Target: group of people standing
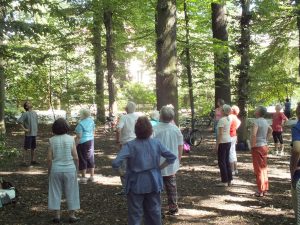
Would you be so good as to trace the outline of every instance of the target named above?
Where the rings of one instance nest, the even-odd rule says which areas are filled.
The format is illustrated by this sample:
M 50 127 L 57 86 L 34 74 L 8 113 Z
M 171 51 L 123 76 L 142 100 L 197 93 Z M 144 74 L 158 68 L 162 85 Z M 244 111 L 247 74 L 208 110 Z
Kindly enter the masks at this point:
M 122 115 L 117 125 L 116 140 L 120 150 L 112 164 L 113 168 L 119 171 L 122 183 L 122 190 L 119 194 L 126 194 L 128 207 L 128 225 L 139 225 L 144 218 L 145 225 L 160 225 L 162 216 L 161 207 L 161 193 L 164 187 L 168 202 L 168 215 L 178 215 L 176 174 L 179 169 L 183 148 L 184 141 L 180 130 L 174 123 L 175 112 L 172 106 L 163 106 L 159 112 L 155 111 L 150 114 L 151 120 L 135 113 L 136 104 L 132 102 L 128 102 L 125 109 L 127 114 Z M 80 121 L 75 129 L 76 137 L 68 135 L 70 129 L 66 120 L 60 118 L 55 121 L 52 126 L 53 137 L 49 138 L 48 163 L 49 185 L 48 208 L 55 212 L 53 223 L 60 223 L 60 208 L 62 193 L 66 196 L 69 213 L 69 222 L 74 223 L 80 219 L 74 215 L 80 206 L 77 170 L 80 174 L 79 182 L 85 183 L 94 181 L 94 139 L 95 125 L 93 120 L 90 116 L 89 110 L 83 109 L 80 113 Z M 276 112 L 273 116 L 273 123 L 271 127 L 264 117 L 267 113 L 266 107 L 258 106 L 255 111 L 255 119 L 252 126 L 250 140 L 254 171 L 258 190 L 254 196 L 261 197 L 267 194 L 269 187 L 267 171 L 268 138 L 273 134 L 276 151 L 283 152 L 282 131 L 283 123 L 288 119 L 280 112 L 281 107 L 277 104 Z M 220 169 L 221 181 L 217 186 L 231 186 L 233 176 L 238 175 L 236 150 L 237 136 L 237 130 L 241 123 L 238 117 L 239 107 L 226 105 L 223 100 L 219 99 L 215 115 L 216 150 L 218 158 L 218 164 Z M 300 143 L 300 126 L 299 121 L 292 131 L 293 150 L 291 160 L 291 173 L 296 215 L 300 218 L 300 182 Z M 24 143 L 24 149 L 31 149 L 31 164 L 37 164 L 34 152 L 36 147 L 35 138 L 37 131 L 37 115 L 32 109 L 32 105 L 28 102 L 23 105 L 27 113 L 23 114 L 19 121 L 27 134 Z M 295 113 L 300 121 L 300 106 L 299 104 Z M 89 178 L 85 177 L 88 172 L 90 174 Z
M 250 145 L 253 162 L 253 166 L 258 190 L 255 192 L 255 196 L 262 197 L 266 195 L 269 189 L 269 184 L 267 172 L 267 156 L 269 151 L 268 140 L 272 134 L 275 145 L 275 151 L 277 155 L 284 155 L 284 148 L 282 134 L 284 124 L 288 119 L 282 111 L 281 113 L 282 108 L 280 104 L 275 105 L 275 112 L 272 116 L 272 125 L 269 124 L 265 118 L 267 114 L 267 110 L 264 106 L 259 106 L 256 108 L 254 113 L 255 117 L 251 125 L 250 136 Z M 217 103 L 218 107 L 215 111 L 215 119 L 216 149 L 218 157 L 218 164 L 220 169 L 221 179 L 221 183 L 217 184 L 217 186 L 231 186 L 234 174 L 238 176 L 236 151 L 237 135 L 237 130 L 241 123 L 237 116 L 239 113 L 239 108 L 236 106 L 232 106 L 226 105 L 222 99 L 219 99 Z
M 139 116 L 135 114 L 135 104 L 129 101 L 126 107 L 127 114 L 122 116 L 117 126 L 117 143 L 120 144 L 120 152 L 112 164 L 113 168 L 117 169 L 121 169 L 121 178 L 124 191 L 127 197 L 128 211 L 128 225 L 140 225 L 144 216 L 144 223 L 147 225 L 162 225 L 161 219 L 162 215 L 161 210 L 161 200 L 160 195 L 164 186 L 168 200 L 168 210 L 165 214 L 174 215 L 178 214 L 176 174 L 179 169 L 183 148 L 183 137 L 180 130 L 174 123 L 175 112 L 171 106 L 163 106 L 159 113 L 154 111 L 151 115 L 151 123 L 146 116 Z M 128 136 L 131 134 L 131 138 L 123 138 Z

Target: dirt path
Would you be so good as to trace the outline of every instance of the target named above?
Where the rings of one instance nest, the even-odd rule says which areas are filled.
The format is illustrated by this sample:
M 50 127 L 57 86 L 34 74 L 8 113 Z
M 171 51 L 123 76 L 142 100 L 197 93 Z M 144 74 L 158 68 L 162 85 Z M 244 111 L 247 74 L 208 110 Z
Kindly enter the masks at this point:
M 190 224 L 209 225 L 228 225 L 232 224 L 243 225 L 269 225 L 273 224 L 280 225 L 294 224 L 293 213 L 290 201 L 290 189 L 288 167 L 288 156 L 269 156 L 270 195 L 263 198 L 257 198 L 252 195 L 256 189 L 252 166 L 251 156 L 249 152 L 238 152 L 239 168 L 239 176 L 234 179 L 234 187 L 223 188 L 214 186 L 219 180 L 219 169 L 213 162 L 216 157 L 213 151 L 213 138 L 211 134 L 207 134 L 201 148 L 193 149 L 191 153 L 183 156 L 181 169 L 177 177 L 179 198 L 180 214 L 177 218 L 165 218 L 163 224 L 186 225 Z M 81 210 L 77 213 L 82 220 L 77 224 L 90 224 L 123 225 L 127 224 L 127 215 L 126 198 L 114 194 L 120 190 L 120 182 L 118 176 L 111 170 L 111 160 L 115 157 L 117 150 L 112 137 L 104 136 L 98 128 L 95 145 L 96 165 L 96 183 L 80 184 Z M 51 137 L 50 127 L 44 126 L 38 139 L 38 158 L 41 166 L 26 168 L 18 166 L 20 162 L 16 160 L 6 167 L 0 169 L 0 175 L 15 184 L 20 192 L 20 199 L 15 206 L 10 205 L 0 209 L 0 224 L 50 224 L 51 216 L 47 210 L 47 202 L 48 182 L 46 170 L 46 158 L 47 138 Z M 22 147 L 23 136 L 21 132 L 16 131 L 14 127 L 9 127 L 9 145 L 18 148 Z M 67 213 L 64 209 L 62 217 L 66 221 Z M 64 202 L 62 208 L 67 208 Z

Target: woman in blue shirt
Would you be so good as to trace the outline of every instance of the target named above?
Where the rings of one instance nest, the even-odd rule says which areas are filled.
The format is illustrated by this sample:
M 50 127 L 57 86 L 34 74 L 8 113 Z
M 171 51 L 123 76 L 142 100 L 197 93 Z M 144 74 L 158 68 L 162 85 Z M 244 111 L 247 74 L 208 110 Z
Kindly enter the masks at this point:
M 116 159 L 112 162 L 112 167 L 116 169 L 120 167 L 124 159 L 127 159 L 127 170 L 125 176 L 125 190 L 127 195 L 128 213 L 128 225 L 140 225 L 142 222 L 142 218 L 144 214 L 144 225 L 161 225 L 161 207 L 160 194 L 163 189 L 163 182 L 161 173 L 161 169 L 172 163 L 176 160 L 176 156 L 173 154 L 157 140 L 149 137 L 152 135 L 152 127 L 147 117 L 141 117 L 136 121 L 135 129 L 136 139 L 124 144 Z M 160 165 L 160 159 L 163 156 L 166 160 Z
M 76 136 L 77 151 L 79 159 L 79 170 L 82 176 L 80 180 L 81 183 L 85 183 L 89 180 L 90 181 L 94 181 L 94 169 L 95 165 L 94 156 L 94 140 L 95 124 L 93 120 L 90 116 L 90 111 L 87 109 L 81 109 L 80 112 L 80 116 L 81 120 L 75 128 Z M 90 174 L 90 175 L 89 179 L 86 178 L 86 174 L 87 170 Z
M 296 125 L 292 127 L 292 147 L 290 163 L 290 168 L 292 184 L 292 197 L 295 214 L 295 216 L 297 221 L 297 225 L 300 225 L 300 103 L 298 103 L 298 105 L 296 109 L 296 115 L 298 119 L 298 121 Z

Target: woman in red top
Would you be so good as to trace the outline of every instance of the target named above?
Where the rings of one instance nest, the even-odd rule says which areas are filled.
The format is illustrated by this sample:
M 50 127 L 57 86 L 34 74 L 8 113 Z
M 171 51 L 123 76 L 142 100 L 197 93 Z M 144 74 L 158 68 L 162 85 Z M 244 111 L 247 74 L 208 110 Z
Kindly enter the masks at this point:
M 231 122 L 230 127 L 231 146 L 229 154 L 229 161 L 231 166 L 232 174 L 233 175 L 238 175 L 237 164 L 236 148 L 237 138 L 237 134 L 236 130 L 237 130 L 241 123 L 237 116 L 238 115 L 240 110 L 239 110 L 238 106 L 234 105 L 231 108 L 231 113 L 229 116 Z
M 275 107 L 275 111 L 277 111 L 273 114 L 272 123 L 272 127 L 273 131 L 272 133 L 275 145 L 276 156 L 277 155 L 279 154 L 278 143 L 279 141 L 280 145 L 280 155 L 284 155 L 284 148 L 282 135 L 283 129 L 283 127 L 284 123 L 289 119 L 283 114 L 285 113 L 281 112 L 282 106 L 279 104 L 278 103 Z

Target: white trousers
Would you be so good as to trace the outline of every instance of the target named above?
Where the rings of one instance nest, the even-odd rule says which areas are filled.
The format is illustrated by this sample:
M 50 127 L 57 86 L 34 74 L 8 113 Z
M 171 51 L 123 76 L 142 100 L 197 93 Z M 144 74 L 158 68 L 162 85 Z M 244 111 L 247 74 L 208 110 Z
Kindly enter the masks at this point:
M 76 171 L 72 172 L 51 172 L 49 178 L 49 182 L 48 203 L 48 208 L 51 210 L 60 210 L 61 201 L 62 197 L 62 193 L 64 193 L 67 202 L 68 210 L 75 210 L 80 209 L 79 188 L 78 186 L 77 175 Z
M 229 161 L 230 163 L 237 162 L 236 147 L 237 140 L 237 136 L 233 136 L 235 137 L 231 137 L 231 146 L 229 154 Z

